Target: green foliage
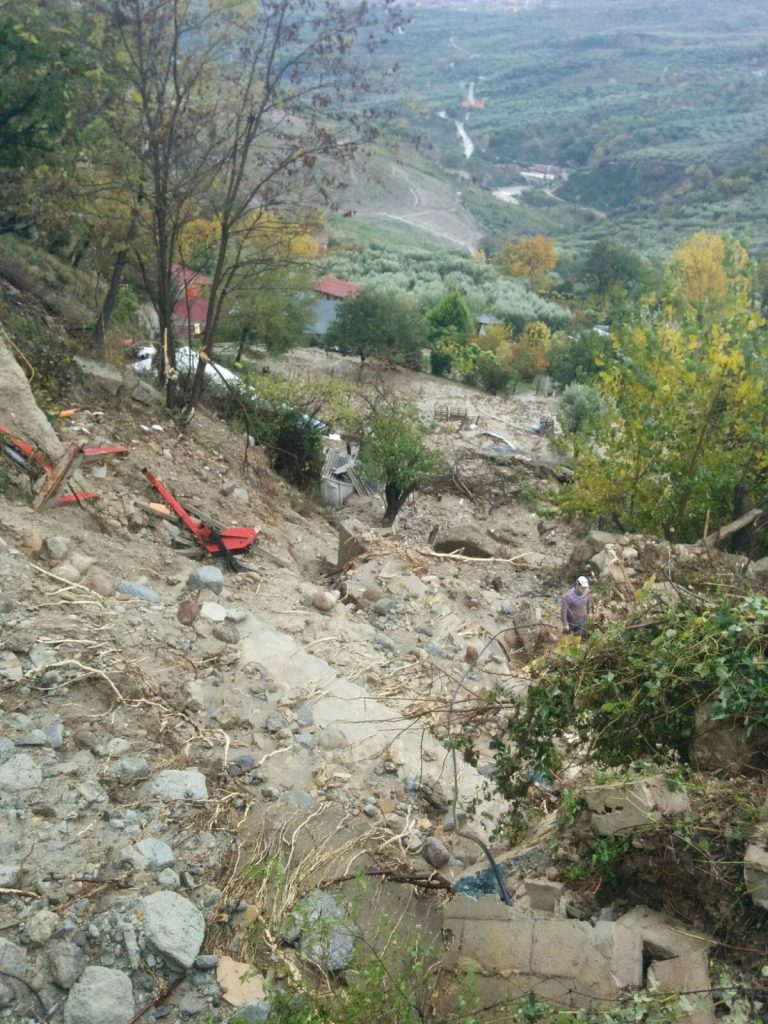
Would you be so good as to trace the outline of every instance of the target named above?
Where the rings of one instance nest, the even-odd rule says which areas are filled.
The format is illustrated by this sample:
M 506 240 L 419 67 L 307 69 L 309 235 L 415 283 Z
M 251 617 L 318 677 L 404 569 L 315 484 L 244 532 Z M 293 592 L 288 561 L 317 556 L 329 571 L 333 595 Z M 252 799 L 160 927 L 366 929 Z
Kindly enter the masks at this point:
M 476 383 L 477 361 L 481 353 L 477 346 L 469 344 L 461 340 L 457 328 L 451 326 L 447 328 L 441 336 L 435 339 L 430 350 L 430 366 L 432 374 L 436 376 L 452 376 L 464 380 L 468 383 Z
M 594 378 L 614 360 L 616 354 L 609 336 L 594 330 L 582 331 L 571 337 L 562 334 L 554 336 L 549 353 L 549 375 L 561 385 L 567 385 L 573 382 L 588 381 Z
M 124 330 L 134 332 L 138 329 L 139 305 L 139 300 L 133 288 L 127 284 L 122 284 L 119 289 L 115 305 L 112 314 L 112 324 Z
M 465 343 L 473 330 L 473 319 L 466 301 L 463 296 L 456 291 L 451 291 L 425 314 L 425 320 L 427 324 L 429 341 L 434 342 L 442 337 L 449 331 L 453 331 L 457 340 L 461 343 Z
M 601 239 L 593 245 L 584 262 L 582 271 L 584 284 L 602 298 L 615 297 L 622 295 L 637 297 L 650 282 L 650 273 L 647 265 L 640 256 L 627 246 L 610 239 Z
M 425 444 L 425 429 L 415 409 L 404 405 L 392 404 L 378 410 L 374 415 L 361 445 L 360 460 L 362 468 L 371 479 L 384 484 L 386 501 L 385 519 L 389 522 L 393 521 L 408 496 L 422 485 L 431 473 L 435 472 L 440 464 L 440 458 Z
M 502 352 L 498 354 L 494 352 L 480 352 L 477 358 L 477 378 L 480 385 L 484 390 L 494 394 L 502 393 L 519 380 L 520 376 L 514 365 L 508 353 Z
M 338 345 L 351 348 L 363 361 L 370 355 L 401 361 L 407 366 L 419 368 L 421 361 L 421 349 L 425 339 L 425 332 L 418 311 L 412 302 L 406 298 L 393 293 L 366 288 L 358 295 L 341 303 L 335 320 L 326 334 L 325 341 L 326 345 Z
M 304 274 L 276 267 L 262 272 L 251 279 L 247 288 L 238 289 L 242 293 L 233 296 L 226 312 L 222 316 L 217 333 L 217 344 L 236 346 L 236 358 L 241 359 L 248 348 L 256 347 L 275 355 L 282 354 L 302 344 L 306 327 L 311 323 L 313 299 L 302 290 L 306 283 Z
M 597 390 L 585 384 L 571 383 L 564 390 L 561 396 L 558 407 L 558 417 L 562 426 L 568 433 L 577 434 L 588 433 L 605 410 L 605 401 Z
M 724 599 L 695 607 L 683 604 L 651 610 L 646 607 L 632 612 L 625 621 L 608 625 L 572 651 L 557 653 L 532 682 L 522 703 L 514 706 L 503 728 L 492 740 L 496 766 L 495 780 L 503 797 L 519 801 L 526 791 L 531 771 L 555 776 L 576 748 L 583 749 L 587 763 L 623 767 L 643 758 L 659 765 L 674 765 L 689 758 L 696 708 L 707 703 L 713 719 L 739 723 L 746 731 L 768 728 L 768 597 L 754 595 L 733 603 Z

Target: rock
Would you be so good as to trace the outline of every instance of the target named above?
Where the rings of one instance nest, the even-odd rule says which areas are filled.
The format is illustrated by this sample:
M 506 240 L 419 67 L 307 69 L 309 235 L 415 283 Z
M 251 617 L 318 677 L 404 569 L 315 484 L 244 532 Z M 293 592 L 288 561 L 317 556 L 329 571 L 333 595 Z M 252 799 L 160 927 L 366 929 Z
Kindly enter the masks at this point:
M 355 938 L 352 922 L 346 910 L 329 893 L 317 890 L 301 900 L 295 908 L 302 925 L 299 947 L 303 955 L 322 970 L 332 972 L 341 971 L 350 966 L 355 943 Z
M 47 746 L 47 738 L 44 732 L 40 729 L 34 729 L 29 732 L 24 734 L 18 738 L 16 742 L 19 747 L 40 747 Z
M 121 784 L 127 785 L 148 777 L 150 770 L 149 762 L 146 758 L 140 757 L 124 757 L 119 759 L 110 767 L 109 774 Z
M 117 396 L 124 386 L 123 375 L 116 368 L 82 356 L 74 356 L 74 362 L 88 386 L 111 397 Z
M 205 618 L 212 622 L 221 623 L 225 621 L 226 617 L 226 609 L 220 604 L 216 602 L 204 601 L 200 608 L 200 614 Z
M 367 544 L 363 539 L 364 527 L 359 523 L 353 520 L 337 523 L 338 542 L 337 563 L 337 570 L 341 571 L 353 560 L 368 550 Z
M 253 965 L 236 961 L 228 956 L 221 955 L 216 966 L 216 978 L 221 989 L 223 999 L 232 1006 L 239 1007 L 245 1004 L 259 1002 L 264 999 L 266 994 L 264 977 L 253 973 Z
M 135 582 L 124 580 L 120 580 L 117 585 L 117 592 L 131 598 L 153 604 L 159 604 L 161 600 L 157 592 L 151 588 Z
M 235 487 L 232 492 L 231 499 L 234 503 L 243 506 L 247 506 L 249 503 L 249 493 L 246 487 Z
M 64 1010 L 64 1024 L 128 1024 L 135 1012 L 135 1006 L 132 985 L 129 977 L 121 971 L 98 966 L 88 966 L 83 972 L 80 978 L 71 988 Z
M 217 595 L 222 592 L 224 585 L 224 576 L 221 569 L 216 566 L 210 565 L 203 565 L 195 569 L 189 576 L 185 585 L 185 590 L 192 591 L 208 590 Z
M 73 942 L 59 941 L 49 944 L 47 951 L 51 973 L 54 983 L 65 989 L 70 989 L 81 976 L 86 968 L 86 959 L 82 950 Z
M 208 794 L 205 776 L 197 770 L 166 770 L 159 773 L 150 780 L 147 787 L 148 794 L 168 800 L 181 800 L 195 802 L 203 802 L 208 800 Z
M 294 709 L 296 720 L 302 727 L 309 727 L 314 725 L 314 716 L 311 708 L 305 704 L 301 704 Z
M 170 890 L 174 891 L 178 889 L 181 883 L 179 875 L 175 871 L 170 868 L 165 868 L 158 873 L 156 880 L 161 889 Z
M 390 598 L 383 598 L 374 602 L 370 607 L 375 614 L 383 617 L 393 611 L 396 606 L 396 602 Z
M 618 923 L 641 935 L 644 950 L 653 958 L 666 960 L 697 951 L 707 954 L 715 941 L 692 931 L 690 924 L 645 906 L 637 906 L 618 918 Z
M 144 929 L 146 938 L 158 953 L 174 968 L 186 970 L 192 966 L 202 946 L 205 935 L 205 920 L 199 909 L 187 899 L 174 892 L 164 891 L 145 896 L 141 901 L 144 918 Z
M 84 585 L 101 596 L 106 598 L 111 596 L 115 593 L 116 585 L 115 580 L 105 572 L 98 570 L 92 570 L 86 577 L 84 581 Z
M 16 682 L 23 676 L 23 668 L 20 660 L 14 652 L 8 650 L 0 652 L 0 679 L 10 682 Z
M 761 843 L 752 842 L 747 848 L 744 857 L 744 877 L 747 889 L 752 900 L 763 908 L 768 909 L 768 849 Z
M 263 999 L 256 1002 L 245 1004 L 239 1007 L 234 1017 L 230 1020 L 230 1024 L 267 1024 L 270 1018 L 271 1006 L 269 999 Z
M 438 869 L 445 866 L 450 860 L 450 853 L 442 842 L 435 837 L 430 837 L 426 842 L 423 849 L 422 854 L 429 864 Z
M 264 724 L 264 729 L 268 732 L 274 734 L 278 732 L 289 725 L 284 715 L 279 712 L 273 710 L 267 717 Z
M 561 883 L 540 879 L 525 879 L 525 888 L 531 910 L 541 911 L 551 913 L 556 913 L 564 892 L 564 887 Z
M 76 583 L 80 581 L 83 574 L 68 561 L 57 566 L 56 571 L 56 575 L 60 578 L 72 583 Z
M 308 807 L 314 803 L 312 796 L 304 790 L 295 788 L 283 794 L 282 798 L 283 802 L 288 803 L 296 807 Z
M 765 729 L 759 727 L 748 733 L 740 723 L 716 720 L 711 717 L 709 704 L 702 704 L 695 710 L 694 729 L 690 752 L 690 761 L 701 771 L 739 773 L 764 750 L 767 738 Z
M 231 645 L 237 645 L 241 640 L 240 634 L 235 623 L 230 621 L 224 621 L 216 624 L 213 629 L 213 637 L 223 643 Z
M 177 618 L 180 623 L 184 625 L 190 625 L 194 623 L 200 611 L 200 607 L 194 600 L 187 599 L 180 602 L 177 611 Z
M 329 612 L 335 607 L 338 602 L 339 598 L 338 592 L 327 592 L 318 591 L 312 596 L 311 603 L 317 609 L 324 612 Z
M 24 535 L 22 541 L 22 545 L 31 555 L 38 555 L 42 550 L 45 538 L 40 531 L 33 530 Z M 0 338 L 0 359 L 2 351 L 2 338 Z
M 173 866 L 175 859 L 172 849 L 163 841 L 147 836 L 135 844 L 134 848 L 153 871 Z
M 139 380 L 130 392 L 131 399 L 142 405 L 148 406 L 164 404 L 164 397 L 162 393 L 145 381 Z
M 63 724 L 60 722 L 54 722 L 46 728 L 45 733 L 46 743 L 53 749 L 59 749 L 64 745 L 65 731 Z
M 67 538 L 58 536 L 48 536 L 44 541 L 41 554 L 50 561 L 57 562 L 63 561 L 66 557 L 69 551 L 70 543 Z
M 518 602 L 516 614 L 514 618 L 515 630 L 527 655 L 532 655 L 535 651 L 544 630 L 542 626 L 542 615 L 541 608 L 529 599 L 523 598 Z
M 29 941 L 34 945 L 42 945 L 48 941 L 61 923 L 59 918 L 56 914 L 49 910 L 43 909 L 32 915 L 26 922 L 26 934 Z
M 28 990 L 22 982 L 29 981 L 30 972 L 26 954 L 21 948 L 12 942 L 0 937 L 0 964 L 5 975 L 4 979 L 9 988 L 6 994 L 6 1006 L 8 1002 L 8 992 L 12 1003 L 14 993 L 18 997 L 27 995 Z
M 323 750 L 343 749 L 349 745 L 349 741 L 344 731 L 340 728 L 331 726 L 321 731 L 317 740 L 317 745 Z
M 4 328 L 0 327 L 0 406 L 3 416 L 3 424 L 15 435 L 40 448 L 50 460 L 55 461 L 61 458 L 64 453 L 64 448 L 45 416 L 38 406 L 32 394 L 25 373 L 14 357 Z
M 41 785 L 43 776 L 41 770 L 29 755 L 22 753 L 11 756 L 0 768 L 0 791 L 19 792 L 37 788 Z

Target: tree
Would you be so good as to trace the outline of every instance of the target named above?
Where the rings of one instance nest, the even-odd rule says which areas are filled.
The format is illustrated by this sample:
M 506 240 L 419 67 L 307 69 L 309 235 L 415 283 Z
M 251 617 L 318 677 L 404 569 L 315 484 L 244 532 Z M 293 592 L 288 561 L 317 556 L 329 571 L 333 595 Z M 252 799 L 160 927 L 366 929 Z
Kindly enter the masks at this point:
M 437 470 L 441 459 L 425 445 L 425 429 L 415 410 L 410 406 L 391 404 L 377 411 L 372 418 L 361 446 L 360 461 L 362 468 L 369 477 L 384 484 L 386 505 L 384 518 L 386 523 L 392 524 L 408 496 L 422 485 L 429 475 Z
M 682 308 L 694 311 L 699 318 L 715 317 L 727 311 L 730 304 L 741 304 L 748 288 L 749 277 L 748 258 L 746 251 L 739 243 L 718 234 L 700 231 L 679 246 L 667 268 L 666 277 L 669 288 Z
M 616 354 L 609 335 L 595 330 L 584 330 L 573 336 L 558 333 L 553 337 L 549 352 L 549 374 L 562 386 L 575 381 L 579 382 L 588 381 L 595 377 L 610 364 Z
M 451 328 L 455 329 L 457 340 L 461 343 L 465 343 L 474 329 L 473 318 L 466 301 L 458 291 L 450 291 L 434 306 L 426 312 L 425 319 L 427 326 L 429 341 L 433 342 L 441 337 Z
M 558 255 L 553 240 L 545 236 L 537 235 L 536 236 L 524 237 L 513 243 L 505 243 L 501 248 L 498 255 L 498 263 L 503 273 L 510 277 L 522 277 L 527 279 L 531 287 L 537 291 L 547 290 L 549 286 L 549 274 L 557 265 Z
M 326 344 L 351 348 L 359 356 L 362 366 L 367 358 L 371 356 L 393 360 L 401 359 L 406 365 L 417 368 L 421 365 L 421 351 L 425 341 L 425 330 L 417 308 L 407 299 L 391 293 L 365 289 L 356 296 L 341 302 L 335 321 L 331 325 L 325 337 Z
M 162 340 L 160 367 L 169 405 L 177 403 L 172 311 L 176 298 L 172 271 L 186 224 L 202 216 L 216 226 L 202 351 L 211 360 L 220 316 L 226 311 L 228 295 L 247 269 L 265 267 L 264 238 L 272 234 L 276 214 L 283 224 L 302 222 L 309 193 L 328 195 L 335 179 L 334 171 L 374 134 L 370 113 L 357 103 L 367 81 L 366 57 L 378 38 L 399 23 L 399 15 L 386 4 L 371 8 L 364 2 L 349 5 L 338 0 L 266 0 L 262 3 L 222 4 L 214 0 L 107 0 L 106 6 L 131 83 L 120 121 L 129 159 L 139 165 L 147 212 L 145 246 L 138 246 L 145 282 L 157 310 Z M 190 411 L 199 400 L 204 382 L 204 360 L 200 360 L 187 400 Z
M 583 263 L 582 278 L 587 287 L 603 299 L 616 298 L 622 295 L 637 297 L 650 281 L 649 269 L 641 257 L 631 249 L 611 239 L 601 239 L 592 247 Z

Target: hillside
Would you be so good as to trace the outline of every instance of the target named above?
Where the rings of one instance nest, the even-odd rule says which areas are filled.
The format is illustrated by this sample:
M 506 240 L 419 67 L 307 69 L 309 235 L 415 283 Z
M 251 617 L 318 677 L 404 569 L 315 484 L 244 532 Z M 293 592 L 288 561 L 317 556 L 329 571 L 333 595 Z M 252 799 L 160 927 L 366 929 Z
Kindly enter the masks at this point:
M 766 239 L 764 192 L 766 113 L 766 11 L 745 0 L 723 6 L 717 2 L 638 5 L 630 0 L 568 0 L 562 3 L 527 6 L 514 12 L 479 3 L 470 10 L 409 8 L 410 23 L 387 49 L 399 61 L 399 107 L 395 127 L 404 145 L 417 137 L 422 154 L 452 175 L 467 207 L 479 219 L 484 234 L 494 240 L 523 233 L 548 233 L 577 247 L 609 234 L 648 252 L 667 252 L 687 233 L 716 224 L 746 238 L 761 249 Z M 554 182 L 554 199 L 539 188 L 523 193 L 518 206 L 491 200 L 490 190 L 525 184 L 518 171 L 532 165 L 553 165 L 566 169 L 568 180 Z M 471 85 L 482 104 L 470 110 L 463 105 Z M 457 132 L 457 123 L 471 141 L 471 154 Z

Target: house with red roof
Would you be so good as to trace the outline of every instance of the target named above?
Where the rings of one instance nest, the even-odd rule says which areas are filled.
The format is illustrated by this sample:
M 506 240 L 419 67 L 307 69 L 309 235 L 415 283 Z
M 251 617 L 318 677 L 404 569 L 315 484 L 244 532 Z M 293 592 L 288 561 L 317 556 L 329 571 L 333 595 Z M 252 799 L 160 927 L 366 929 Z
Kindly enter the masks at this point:
M 208 316 L 209 303 L 207 299 L 201 296 L 193 297 L 188 296 L 175 303 L 174 314 L 180 332 L 189 335 L 199 336 L 204 332 Z
M 202 293 L 203 289 L 212 283 L 211 277 L 184 265 L 174 263 L 171 267 L 171 275 L 173 280 L 180 292 L 190 299 L 198 298 Z
M 363 288 L 359 285 L 345 280 L 330 278 L 324 278 L 317 281 L 314 291 L 325 298 L 335 300 L 342 300 L 356 297 Z

